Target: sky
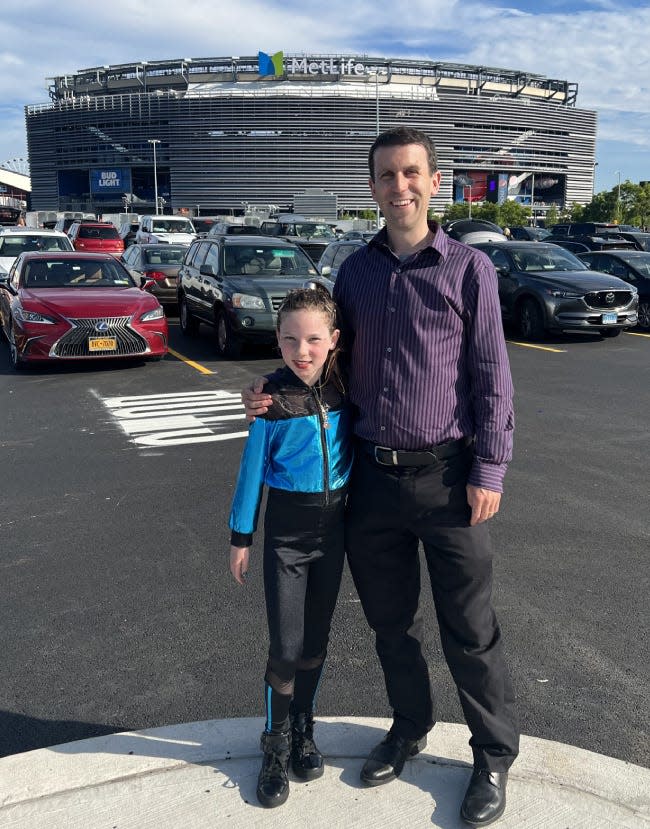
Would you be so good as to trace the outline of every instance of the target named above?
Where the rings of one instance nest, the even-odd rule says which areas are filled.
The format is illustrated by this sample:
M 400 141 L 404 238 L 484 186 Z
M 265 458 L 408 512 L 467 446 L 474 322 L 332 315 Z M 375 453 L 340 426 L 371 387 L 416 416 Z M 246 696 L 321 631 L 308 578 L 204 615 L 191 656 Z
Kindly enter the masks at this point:
M 650 3 L 637 0 L 550 0 L 535 2 L 393 0 L 389 3 L 365 0 L 330 0 L 327 4 L 310 0 L 161 0 L 111 0 L 106 3 L 71 0 L 23 0 L 3 7 L 0 28 L 0 166 L 19 167 L 12 159 L 27 158 L 23 106 L 49 102 L 46 79 L 86 68 L 134 61 L 265 53 L 360 55 L 454 62 L 524 71 L 578 84 L 577 106 L 598 111 L 595 191 L 608 190 L 625 181 L 650 180 L 650 56 L 647 44 L 650 27 Z

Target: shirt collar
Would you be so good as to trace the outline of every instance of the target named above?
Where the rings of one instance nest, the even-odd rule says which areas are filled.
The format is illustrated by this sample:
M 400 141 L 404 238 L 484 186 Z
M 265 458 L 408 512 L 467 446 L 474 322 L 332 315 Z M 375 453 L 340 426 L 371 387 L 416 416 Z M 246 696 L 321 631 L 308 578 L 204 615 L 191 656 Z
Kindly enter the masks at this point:
M 428 249 L 432 249 L 438 253 L 441 259 L 445 259 L 448 254 L 449 238 L 438 223 L 432 220 L 428 220 L 428 225 L 430 229 L 434 234 L 432 240 L 423 248 L 418 253 Z M 390 252 L 386 226 L 384 226 L 368 244 L 372 247 L 385 250 Z

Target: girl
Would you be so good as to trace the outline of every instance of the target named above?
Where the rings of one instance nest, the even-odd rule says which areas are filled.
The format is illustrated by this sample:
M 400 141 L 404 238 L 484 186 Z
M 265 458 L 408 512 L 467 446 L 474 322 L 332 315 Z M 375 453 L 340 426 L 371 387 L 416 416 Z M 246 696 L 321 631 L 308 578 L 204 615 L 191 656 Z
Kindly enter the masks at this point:
M 278 313 L 277 336 L 285 366 L 269 377 L 264 389 L 274 400 L 267 413 L 252 423 L 242 458 L 230 518 L 231 538 L 230 569 L 235 579 L 243 586 L 264 483 L 269 487 L 264 524 L 264 582 L 270 645 L 265 675 L 266 726 L 260 743 L 264 754 L 256 794 L 263 807 L 283 805 L 289 795 L 288 763 L 298 778 L 310 780 L 323 775 L 323 758 L 313 741 L 313 709 L 325 658 L 331 621 L 340 584 L 344 556 L 343 529 L 344 500 L 352 461 L 349 413 L 337 360 L 340 334 L 335 304 L 323 288 L 293 290 L 285 299 Z

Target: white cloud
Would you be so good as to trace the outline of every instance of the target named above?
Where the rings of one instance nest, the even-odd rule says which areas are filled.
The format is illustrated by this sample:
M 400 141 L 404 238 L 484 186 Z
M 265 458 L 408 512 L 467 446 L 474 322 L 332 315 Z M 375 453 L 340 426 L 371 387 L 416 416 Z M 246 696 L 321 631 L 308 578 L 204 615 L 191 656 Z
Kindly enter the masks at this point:
M 11 143 L 23 131 L 23 105 L 48 101 L 46 78 L 104 64 L 183 57 L 255 54 L 258 50 L 409 57 L 518 69 L 579 83 L 578 106 L 599 110 L 601 132 L 638 145 L 645 145 L 649 114 L 647 34 L 650 29 L 650 8 L 630 7 L 612 0 L 591 3 L 592 10 L 563 11 L 570 4 L 550 0 L 544 7 L 530 3 L 531 12 L 492 2 L 443 2 L 439 0 L 397 0 L 389 5 L 366 1 L 333 0 L 326 6 L 315 0 L 240 0 L 236 3 L 216 3 L 212 0 L 157 0 L 155 7 L 137 0 L 114 0 L 106 5 L 77 0 L 55 5 L 45 0 L 23 0 L 18 8 L 3 8 L 0 38 L 6 49 L 0 55 L 0 99 L 3 103 L 3 133 L 0 137 L 0 159 L 21 152 Z

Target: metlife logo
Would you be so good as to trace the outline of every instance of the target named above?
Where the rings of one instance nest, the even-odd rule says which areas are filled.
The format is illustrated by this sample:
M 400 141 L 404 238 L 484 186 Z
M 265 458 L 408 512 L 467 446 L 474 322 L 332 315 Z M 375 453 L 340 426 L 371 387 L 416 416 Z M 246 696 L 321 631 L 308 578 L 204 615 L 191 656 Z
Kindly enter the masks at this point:
M 354 58 L 334 57 L 287 57 L 285 66 L 284 54 L 281 50 L 272 55 L 258 51 L 258 69 L 261 77 L 277 77 L 285 74 L 290 75 L 346 75 L 363 76 L 369 73 L 366 66 Z

